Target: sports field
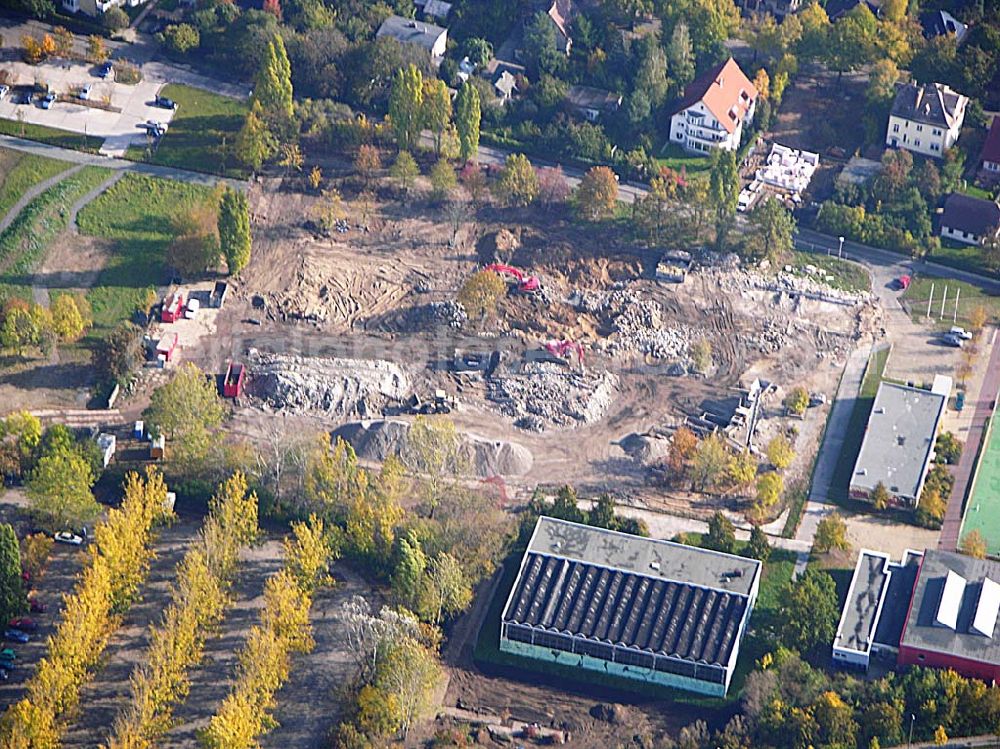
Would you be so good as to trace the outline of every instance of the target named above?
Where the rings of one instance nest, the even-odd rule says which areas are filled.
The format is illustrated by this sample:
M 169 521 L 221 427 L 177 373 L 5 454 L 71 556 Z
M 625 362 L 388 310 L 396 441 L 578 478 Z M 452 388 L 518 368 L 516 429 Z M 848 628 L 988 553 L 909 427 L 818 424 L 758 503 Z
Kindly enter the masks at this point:
M 973 530 L 978 530 L 987 541 L 989 555 L 1000 555 L 1000 437 L 996 422 L 996 408 L 994 408 L 983 447 L 975 473 L 961 532 L 960 539 Z

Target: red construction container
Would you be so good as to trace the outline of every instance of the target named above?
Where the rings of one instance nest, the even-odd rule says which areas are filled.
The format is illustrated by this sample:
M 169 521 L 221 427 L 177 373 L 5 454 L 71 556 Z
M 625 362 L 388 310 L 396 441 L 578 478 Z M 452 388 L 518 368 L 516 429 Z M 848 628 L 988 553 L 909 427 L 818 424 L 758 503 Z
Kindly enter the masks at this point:
M 241 395 L 243 390 L 245 374 L 245 369 L 244 365 L 230 361 L 228 365 L 225 379 L 223 389 L 225 397 L 235 398 Z
M 184 310 L 184 298 L 182 292 L 174 292 L 164 301 L 161 313 L 161 321 L 165 323 L 170 323 L 182 318 Z
M 156 353 L 158 358 L 163 357 L 165 362 L 170 362 L 174 354 L 178 340 L 178 334 L 171 332 L 165 334 L 157 343 Z

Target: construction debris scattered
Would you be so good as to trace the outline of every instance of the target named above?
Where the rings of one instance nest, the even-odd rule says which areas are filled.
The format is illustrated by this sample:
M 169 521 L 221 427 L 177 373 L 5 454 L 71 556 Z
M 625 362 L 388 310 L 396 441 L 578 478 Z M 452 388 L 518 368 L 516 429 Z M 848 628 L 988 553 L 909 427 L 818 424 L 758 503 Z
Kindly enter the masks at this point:
M 610 372 L 595 373 L 570 371 L 564 366 L 543 361 L 523 364 L 519 373 L 496 375 L 488 381 L 488 398 L 498 404 L 502 413 L 515 419 L 515 426 L 530 431 L 543 431 L 550 428 L 592 423 L 601 419 L 611 405 L 618 387 L 618 377 Z

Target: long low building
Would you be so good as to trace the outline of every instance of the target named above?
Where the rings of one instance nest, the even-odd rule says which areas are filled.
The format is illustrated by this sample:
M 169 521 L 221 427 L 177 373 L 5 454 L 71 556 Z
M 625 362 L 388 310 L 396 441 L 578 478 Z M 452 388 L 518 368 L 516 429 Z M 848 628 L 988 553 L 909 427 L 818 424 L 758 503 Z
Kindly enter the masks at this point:
M 726 695 L 737 662 L 740 646 L 759 591 L 761 564 L 755 560 L 679 544 L 644 538 L 541 516 L 536 525 L 502 615 L 499 646 L 501 651 L 653 684 L 717 696 Z
M 850 498 L 869 500 L 880 484 L 887 490 L 893 503 L 913 507 L 917 505 L 934 453 L 934 447 L 940 422 L 951 388 L 951 378 L 938 376 L 932 389 L 928 390 L 882 381 L 878 389 L 849 486 Z
M 870 655 L 892 656 L 898 666 L 922 666 L 952 669 L 965 676 L 991 682 L 1000 680 L 1000 633 L 997 628 L 1000 611 L 1000 562 L 974 558 L 958 553 L 927 549 L 922 554 L 908 550 L 900 564 L 892 564 L 885 554 L 864 550 L 860 554 L 832 649 L 833 661 L 838 664 L 868 668 Z

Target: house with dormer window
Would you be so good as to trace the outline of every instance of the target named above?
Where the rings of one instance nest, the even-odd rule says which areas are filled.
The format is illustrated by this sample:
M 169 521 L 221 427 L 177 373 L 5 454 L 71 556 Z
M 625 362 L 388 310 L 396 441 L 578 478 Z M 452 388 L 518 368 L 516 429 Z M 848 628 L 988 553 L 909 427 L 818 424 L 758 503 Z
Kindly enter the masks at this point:
M 683 98 L 672 108 L 670 135 L 670 142 L 679 146 L 692 153 L 709 155 L 714 148 L 737 150 L 740 144 L 744 128 L 752 122 L 758 95 L 757 90 L 732 57 L 707 71 L 686 87 Z
M 886 137 L 886 145 L 895 148 L 902 148 L 921 155 L 942 158 L 945 151 L 952 147 L 958 139 L 964 120 L 968 97 L 956 92 L 946 85 L 938 83 L 930 83 L 922 85 L 910 84 L 899 85 L 889 118 Z

